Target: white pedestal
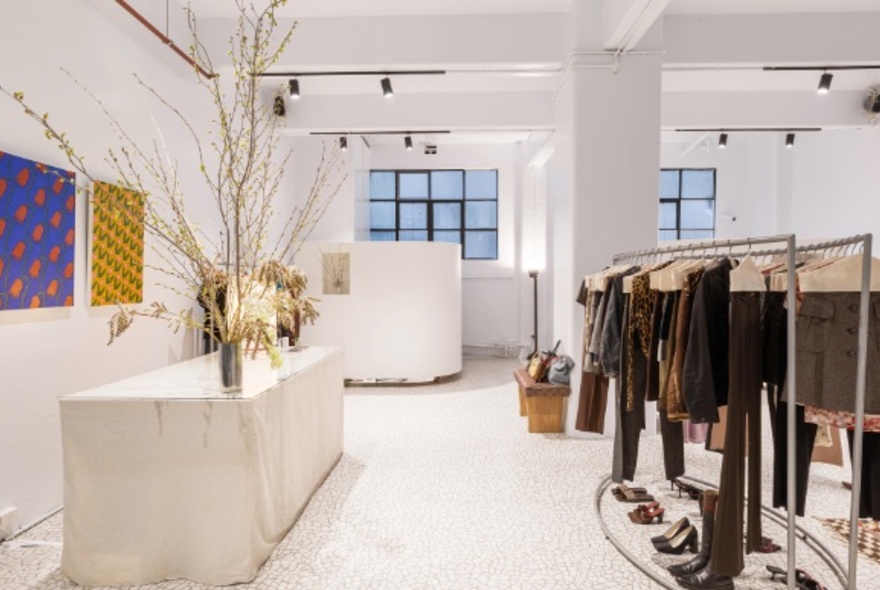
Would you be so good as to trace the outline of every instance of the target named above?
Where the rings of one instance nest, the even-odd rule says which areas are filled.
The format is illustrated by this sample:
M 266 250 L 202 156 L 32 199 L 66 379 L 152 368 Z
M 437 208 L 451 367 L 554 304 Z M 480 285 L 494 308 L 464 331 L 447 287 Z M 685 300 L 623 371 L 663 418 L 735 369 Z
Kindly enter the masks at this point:
M 289 355 L 292 376 L 279 382 L 266 357 L 244 363 L 244 386 L 241 394 L 231 396 L 220 392 L 218 352 L 112 384 L 65 397 L 60 400 L 65 482 L 63 572 L 79 585 L 139 585 L 178 577 L 215 585 L 250 581 L 299 516 L 310 498 L 340 458 L 343 448 L 343 353 L 336 347 L 311 347 Z

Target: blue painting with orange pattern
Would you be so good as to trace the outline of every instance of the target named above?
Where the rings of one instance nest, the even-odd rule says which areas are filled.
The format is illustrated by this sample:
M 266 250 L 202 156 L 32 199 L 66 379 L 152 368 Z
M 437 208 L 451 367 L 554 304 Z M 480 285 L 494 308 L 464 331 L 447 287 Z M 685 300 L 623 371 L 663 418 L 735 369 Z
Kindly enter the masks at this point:
M 73 306 L 73 292 L 75 239 L 75 173 L 0 151 L 0 310 Z

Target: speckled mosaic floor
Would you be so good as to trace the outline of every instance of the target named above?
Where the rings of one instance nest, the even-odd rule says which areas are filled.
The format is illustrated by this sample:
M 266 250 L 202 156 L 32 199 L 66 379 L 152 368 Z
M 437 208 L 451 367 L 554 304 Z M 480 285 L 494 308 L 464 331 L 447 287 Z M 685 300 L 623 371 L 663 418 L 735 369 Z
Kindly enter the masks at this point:
M 301 589 L 640 589 L 659 588 L 621 556 L 600 531 L 592 504 L 598 483 L 610 472 L 611 440 L 572 439 L 562 435 L 527 434 L 525 418 L 519 418 L 516 389 L 508 375 L 517 361 L 498 359 L 468 359 L 462 378 L 429 387 L 352 387 L 346 391 L 346 454 L 253 582 L 235 588 L 276 590 Z M 0 590 L 77 588 L 63 577 L 59 568 L 62 518 L 58 514 L 0 547 Z M 840 484 L 846 473 L 842 468 L 820 465 L 814 468 L 808 503 L 808 517 L 800 521 L 845 560 L 846 547 L 821 525 L 819 517 L 846 517 L 849 502 Z M 601 511 L 613 534 L 663 576 L 664 566 L 682 558 L 654 554 L 647 538 L 666 530 L 666 525 L 641 526 L 631 524 L 624 514 L 630 507 L 604 495 Z M 686 514 L 697 519 L 696 502 L 679 499 L 653 470 L 662 463 L 659 437 L 643 438 L 638 483 L 647 486 L 668 507 L 668 522 Z M 770 584 L 763 563 L 784 564 L 784 552 L 769 556 L 747 557 L 747 571 L 735 586 L 742 589 L 785 588 L 781 583 Z M 700 445 L 687 445 L 688 473 L 706 480 L 717 481 L 721 456 L 703 451 Z M 840 586 L 822 561 L 803 546 L 798 551 L 799 565 L 833 589 Z M 880 588 L 880 565 L 862 558 L 858 588 Z M 137 589 L 188 590 L 204 587 L 181 579 Z M 783 530 L 768 525 L 764 532 L 784 546 Z M 25 546 L 31 540 L 50 544 Z

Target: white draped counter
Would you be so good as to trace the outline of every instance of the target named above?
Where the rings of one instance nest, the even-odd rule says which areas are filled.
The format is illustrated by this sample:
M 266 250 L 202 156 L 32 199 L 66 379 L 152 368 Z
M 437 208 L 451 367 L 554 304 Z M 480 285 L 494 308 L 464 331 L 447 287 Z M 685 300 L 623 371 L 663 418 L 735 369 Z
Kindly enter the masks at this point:
M 343 452 L 343 349 L 335 347 L 309 347 L 289 354 L 290 376 L 280 381 L 265 356 L 243 363 L 243 391 L 233 396 L 220 391 L 218 352 L 60 399 L 65 485 L 62 572 L 80 585 L 136 585 L 178 578 L 216 585 L 250 581 L 293 524 Z

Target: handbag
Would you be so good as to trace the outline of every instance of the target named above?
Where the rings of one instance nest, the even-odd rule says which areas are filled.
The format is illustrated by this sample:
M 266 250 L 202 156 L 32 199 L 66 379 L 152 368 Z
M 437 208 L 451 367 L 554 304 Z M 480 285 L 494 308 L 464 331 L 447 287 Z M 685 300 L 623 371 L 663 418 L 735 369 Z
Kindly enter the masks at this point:
M 548 374 L 548 382 L 558 385 L 569 385 L 570 381 L 570 374 L 575 364 L 574 360 L 569 355 L 563 355 L 555 358 L 550 366 Z
M 536 382 L 546 381 L 550 366 L 557 357 L 557 351 L 562 341 L 558 340 L 552 351 L 546 351 L 535 353 L 532 357 L 529 364 L 528 371 L 529 376 L 533 378 Z

